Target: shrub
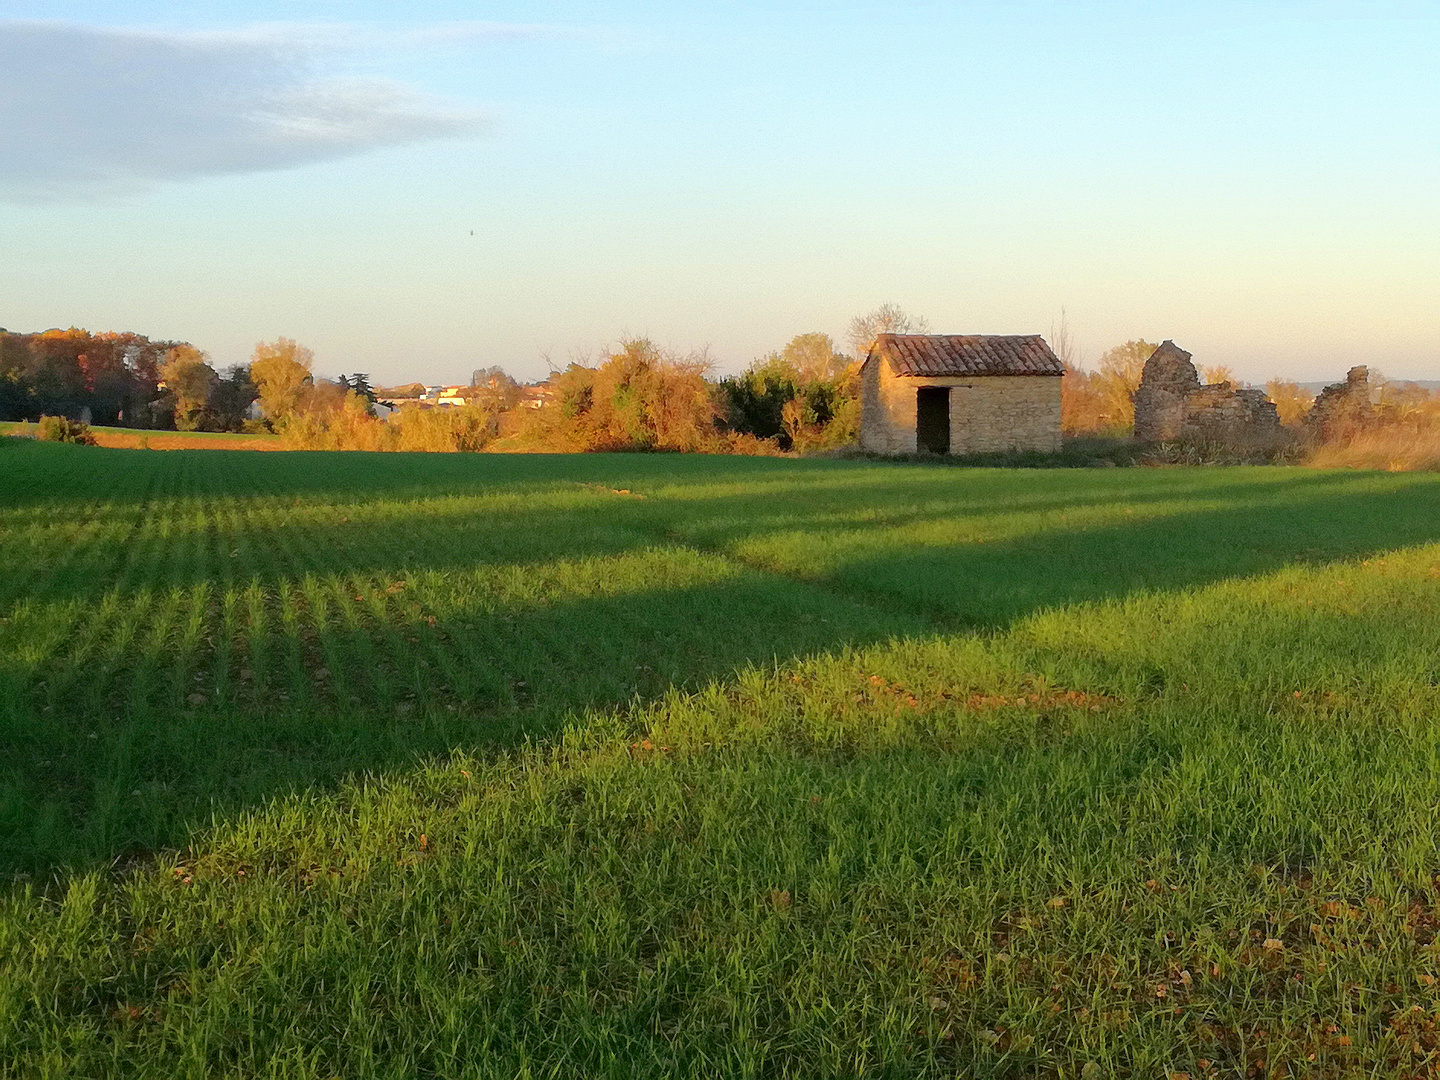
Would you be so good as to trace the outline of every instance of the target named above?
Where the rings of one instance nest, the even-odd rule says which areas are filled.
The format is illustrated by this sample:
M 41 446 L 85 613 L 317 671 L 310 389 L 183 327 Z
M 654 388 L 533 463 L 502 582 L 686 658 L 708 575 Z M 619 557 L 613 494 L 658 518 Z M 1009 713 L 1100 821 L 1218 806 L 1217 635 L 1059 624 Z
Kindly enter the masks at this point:
M 495 435 L 498 427 L 494 415 L 480 408 L 468 405 L 461 407 L 439 408 L 405 408 L 385 425 L 389 431 L 398 431 L 398 449 L 404 451 L 450 452 L 480 452 Z
M 367 400 L 352 391 L 346 394 L 339 408 L 331 410 L 317 409 L 294 414 L 284 424 L 282 430 L 285 445 L 291 449 L 333 450 L 457 452 L 480 452 L 496 436 L 499 427 L 494 413 L 477 406 L 447 408 L 406 405 L 386 422 L 370 416 Z
M 714 389 L 703 377 L 710 363 L 703 353 L 678 355 L 642 338 L 625 342 L 596 369 L 574 363 L 551 378 L 554 399 L 520 419 L 516 442 L 526 448 L 555 452 L 594 451 L 712 451 L 724 448 L 718 428 Z
M 87 424 L 70 420 L 62 416 L 40 416 L 36 437 L 41 441 L 48 441 L 96 446 L 96 440 Z
M 1188 435 L 1179 439 L 1154 444 L 1145 448 L 1138 463 L 1149 465 L 1210 465 L 1291 464 L 1302 458 L 1305 447 L 1304 440 L 1294 432 L 1282 428 L 1277 431 L 1259 431 Z

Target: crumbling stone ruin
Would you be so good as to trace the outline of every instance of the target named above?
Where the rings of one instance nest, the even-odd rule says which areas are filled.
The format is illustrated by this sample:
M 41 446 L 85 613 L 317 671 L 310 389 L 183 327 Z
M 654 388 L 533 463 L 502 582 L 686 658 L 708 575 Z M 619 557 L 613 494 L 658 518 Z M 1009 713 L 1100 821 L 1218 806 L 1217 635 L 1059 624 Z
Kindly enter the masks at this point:
M 1316 398 L 1306 417 L 1306 426 L 1326 442 L 1350 434 L 1367 425 L 1373 418 L 1367 367 L 1362 365 L 1350 368 L 1345 382 L 1327 385 Z
M 1231 383 L 1201 384 L 1190 354 L 1167 339 L 1154 351 L 1144 365 L 1141 382 L 1133 396 L 1135 437 L 1146 442 L 1164 442 L 1190 439 L 1231 443 L 1251 443 L 1280 431 L 1278 410 L 1261 389 L 1236 389 Z

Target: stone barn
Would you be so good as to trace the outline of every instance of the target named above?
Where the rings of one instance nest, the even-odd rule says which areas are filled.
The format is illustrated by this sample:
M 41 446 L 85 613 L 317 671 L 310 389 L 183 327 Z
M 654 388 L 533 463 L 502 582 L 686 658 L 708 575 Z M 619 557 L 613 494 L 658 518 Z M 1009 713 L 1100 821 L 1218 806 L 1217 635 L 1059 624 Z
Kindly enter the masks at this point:
M 860 447 L 875 453 L 902 454 L 922 452 L 962 454 L 1019 451 L 1057 452 L 1061 445 L 1061 384 L 1064 367 L 1040 335 L 940 335 L 882 334 L 877 337 L 861 368 L 862 404 Z

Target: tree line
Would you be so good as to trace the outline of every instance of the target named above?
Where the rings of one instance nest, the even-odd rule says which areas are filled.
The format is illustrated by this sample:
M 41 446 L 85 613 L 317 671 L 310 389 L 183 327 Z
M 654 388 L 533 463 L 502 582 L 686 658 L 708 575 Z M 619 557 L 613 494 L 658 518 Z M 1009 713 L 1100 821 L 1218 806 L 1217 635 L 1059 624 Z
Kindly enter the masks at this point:
M 233 365 L 223 373 L 217 372 L 206 354 L 186 341 L 155 340 L 133 332 L 92 332 L 74 327 L 33 333 L 0 332 L 0 420 L 37 420 L 43 416 L 60 416 L 101 425 L 188 431 L 243 431 L 249 408 L 256 396 L 247 365 Z
M 574 361 L 537 388 L 525 388 L 497 366 L 475 371 L 466 404 L 459 408 L 426 408 L 420 383 L 378 391 L 363 372 L 326 380 L 312 374 L 313 352 L 290 338 L 258 343 L 250 363 L 217 371 L 206 354 L 187 342 L 153 340 L 136 333 L 93 333 L 75 328 L 23 335 L 0 330 L 0 420 L 32 420 L 44 415 L 89 418 L 94 424 L 188 431 L 275 431 L 294 447 L 391 450 L 479 450 L 499 441 L 506 449 L 547 451 L 654 450 L 758 453 L 817 451 L 855 445 L 860 433 L 860 364 L 879 332 L 926 333 L 927 322 L 890 303 L 850 320 L 843 347 L 822 331 L 801 334 L 733 376 L 712 379 L 712 363 L 706 351 L 678 352 L 643 338 L 627 339 L 598 359 Z M 1128 436 L 1133 428 L 1133 395 L 1155 344 L 1138 338 L 1105 351 L 1093 369 L 1080 364 L 1064 316 L 1049 336 L 1064 365 L 1061 423 L 1066 435 Z M 1374 424 L 1440 425 L 1440 398 L 1414 386 L 1379 382 Z M 1314 396 L 1292 382 L 1274 379 L 1265 385 L 1286 427 L 1301 428 Z M 1200 367 L 1206 383 L 1235 381 L 1228 367 Z M 375 408 L 381 397 L 401 407 L 383 423 Z
M 354 393 L 324 400 L 301 393 L 310 363 L 292 349 L 285 361 L 258 354 L 250 369 L 266 419 L 294 446 L 310 448 L 403 449 L 481 449 L 499 441 L 507 449 L 561 452 L 647 450 L 767 453 L 837 448 L 858 442 L 860 410 L 859 365 L 877 333 L 925 331 L 926 321 L 890 303 L 850 320 L 845 353 L 827 333 L 799 334 L 781 349 L 759 358 L 739 375 L 712 380 L 712 363 L 706 351 L 679 352 L 644 338 L 625 339 L 599 359 L 579 360 L 553 373 L 540 390 L 525 388 L 498 367 L 475 371 L 466 406 L 441 409 L 404 401 L 419 397 L 423 387 L 414 383 L 381 393 L 400 409 L 382 424 Z

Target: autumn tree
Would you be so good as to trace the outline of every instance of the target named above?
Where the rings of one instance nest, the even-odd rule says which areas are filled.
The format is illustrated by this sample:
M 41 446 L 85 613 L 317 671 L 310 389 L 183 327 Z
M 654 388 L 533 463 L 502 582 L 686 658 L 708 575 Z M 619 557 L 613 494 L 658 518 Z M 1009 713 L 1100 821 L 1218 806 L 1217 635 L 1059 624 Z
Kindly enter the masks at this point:
M 42 413 L 73 415 L 90 408 L 95 423 L 110 424 L 122 421 L 130 425 L 150 426 L 157 418 L 149 407 L 158 394 L 158 366 L 167 351 L 181 342 L 152 341 L 144 335 L 128 332 L 92 332 L 74 327 L 28 334 L 0 331 L 0 378 L 5 381 L 3 410 L 32 418 Z
M 1281 424 L 1287 427 L 1297 428 L 1301 427 L 1316 395 L 1291 380 L 1284 380 L 1277 377 L 1268 381 L 1265 385 L 1266 392 L 1272 402 L 1276 405 Z
M 290 338 L 279 337 L 273 342 L 257 342 L 249 369 L 249 376 L 257 390 L 259 402 L 267 420 L 281 423 L 297 414 L 302 406 L 305 388 L 314 382 L 310 371 L 313 360 L 313 352 Z
M 793 369 L 801 383 L 812 383 L 843 378 L 854 362 L 853 357 L 838 351 L 829 335 L 821 332 L 812 332 L 798 335 L 790 340 L 778 354 L 770 354 L 772 358 Z
M 551 379 L 555 397 L 526 420 L 531 440 L 553 450 L 704 450 L 717 446 L 717 412 L 711 386 L 704 377 L 711 364 L 705 353 L 680 354 L 661 348 L 647 339 L 629 339 L 596 368 L 574 363 Z
M 519 383 L 505 372 L 499 365 L 484 369 L 479 369 L 473 372 L 471 387 L 474 392 L 471 400 L 489 413 L 497 414 L 514 407 L 520 400 L 523 390 Z
M 927 333 L 929 329 L 928 322 L 924 317 L 911 315 L 896 304 L 887 302 L 869 312 L 852 318 L 847 329 L 847 342 L 854 357 L 863 358 L 867 354 L 876 337 L 881 333 L 920 334 Z
M 38 408 L 44 412 L 59 414 L 69 413 L 88 404 L 89 393 L 83 359 L 90 340 L 89 332 L 72 326 L 68 329 L 51 329 L 31 336 L 27 376 Z
M 1067 363 L 1062 381 L 1062 428 L 1068 434 L 1122 433 L 1134 428 L 1133 395 L 1140 382 L 1145 362 L 1158 346 L 1137 338 L 1110 349 L 1101 355 L 1096 371 L 1087 371 L 1076 363 Z
M 220 380 L 218 375 L 208 362 L 206 354 L 189 344 L 180 344 L 168 350 L 160 365 L 159 374 L 166 390 L 174 399 L 173 411 L 176 429 L 182 431 L 204 430 L 207 425 L 207 412 L 211 398 Z

